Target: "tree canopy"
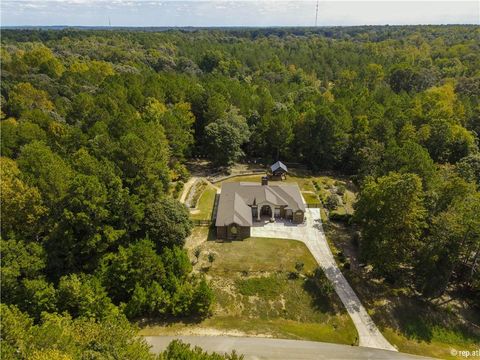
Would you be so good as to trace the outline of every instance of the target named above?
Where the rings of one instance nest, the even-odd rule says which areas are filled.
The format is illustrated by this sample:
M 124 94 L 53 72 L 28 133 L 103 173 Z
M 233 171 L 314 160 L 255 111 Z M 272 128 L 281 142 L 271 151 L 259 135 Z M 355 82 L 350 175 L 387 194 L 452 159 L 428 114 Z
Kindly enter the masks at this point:
M 80 351 L 95 356 L 117 345 L 126 358 L 148 359 L 144 344 L 128 338 L 131 330 L 123 319 L 112 325 L 112 318 L 208 316 L 213 296 L 205 278 L 193 274 L 183 245 L 192 228 L 187 209 L 174 198 L 187 178 L 186 159 L 204 156 L 220 167 L 244 159 L 281 160 L 301 163 L 312 170 L 338 171 L 350 176 L 361 187 L 355 218 L 363 233 L 359 243 L 363 258 L 381 275 L 392 281 L 411 281 L 424 296 L 440 296 L 449 285 L 466 288 L 476 299 L 480 299 L 480 255 L 478 217 L 480 95 L 479 29 L 474 26 L 376 26 L 366 27 L 179 30 L 162 31 L 96 30 L 24 30 L 2 29 L 1 99 L 2 303 L 14 331 L 1 351 L 16 351 L 22 358 L 75 358 Z M 59 345 L 43 347 L 34 341 L 40 333 Z M 177 343 L 171 351 L 190 352 Z M 109 326 L 113 326 L 112 334 L 104 334 Z

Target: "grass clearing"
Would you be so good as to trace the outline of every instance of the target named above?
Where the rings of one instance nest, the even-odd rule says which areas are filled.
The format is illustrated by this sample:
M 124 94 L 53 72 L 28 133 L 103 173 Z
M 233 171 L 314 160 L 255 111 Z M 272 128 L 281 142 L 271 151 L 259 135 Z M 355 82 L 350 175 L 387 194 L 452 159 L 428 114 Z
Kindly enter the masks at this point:
M 353 344 L 357 344 L 357 334 L 354 326 L 340 301 L 335 293 L 324 296 L 312 293 L 312 289 L 306 286 L 306 275 L 316 269 L 317 265 L 313 257 L 303 243 L 292 240 L 257 238 L 250 238 L 242 241 L 220 243 L 213 241 L 202 242 L 198 247 L 202 250 L 198 262 L 194 267 L 194 271 L 205 273 L 215 293 L 215 302 L 212 316 L 200 322 L 193 322 L 169 324 L 163 323 L 151 323 L 140 331 L 140 335 L 179 334 L 241 334 L 251 336 L 262 336 Z M 292 277 L 296 262 L 302 262 L 304 266 L 301 276 Z M 211 252 L 217 255 L 212 265 L 208 261 L 208 256 Z M 208 234 L 203 230 L 204 237 Z
M 283 278 L 274 275 L 273 276 L 254 278 L 240 279 L 236 282 L 236 286 L 238 291 L 241 295 L 250 296 L 261 296 L 267 299 L 271 299 L 282 295 L 286 285 L 287 285 Z
M 295 262 L 299 261 L 304 263 L 304 272 L 312 272 L 317 266 L 316 262 L 309 252 L 304 244 L 298 241 L 277 239 L 261 238 L 249 238 L 242 241 L 235 241 L 227 243 L 219 242 L 209 242 L 205 244 L 204 252 L 213 252 L 218 255 L 208 274 L 236 273 L 267 272 L 289 272 L 295 270 Z
M 317 195 L 313 193 L 306 192 L 302 192 L 302 195 L 307 205 L 308 204 L 319 204 L 320 202 L 320 201 Z
M 216 189 L 208 184 L 198 199 L 196 208 L 191 214 L 191 218 L 197 220 L 210 220 L 212 214 L 215 198 L 216 193 Z
M 306 176 L 302 176 L 288 175 L 286 180 L 282 181 L 278 180 L 269 180 L 269 184 L 280 184 L 297 183 L 301 190 L 301 191 L 305 191 L 316 192 L 315 188 L 312 182 L 312 177 Z M 232 177 L 215 184 L 220 187 L 222 183 L 237 182 L 248 182 L 261 183 L 261 179 L 264 174 L 259 175 L 241 175 Z

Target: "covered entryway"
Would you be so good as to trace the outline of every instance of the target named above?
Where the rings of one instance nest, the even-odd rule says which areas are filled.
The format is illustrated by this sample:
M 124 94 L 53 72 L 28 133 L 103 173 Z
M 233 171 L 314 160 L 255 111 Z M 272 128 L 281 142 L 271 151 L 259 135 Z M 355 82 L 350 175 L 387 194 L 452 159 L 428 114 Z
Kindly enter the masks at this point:
M 265 205 L 261 207 L 261 210 L 260 215 L 263 216 L 267 216 L 271 218 L 272 216 L 272 209 L 270 205 Z

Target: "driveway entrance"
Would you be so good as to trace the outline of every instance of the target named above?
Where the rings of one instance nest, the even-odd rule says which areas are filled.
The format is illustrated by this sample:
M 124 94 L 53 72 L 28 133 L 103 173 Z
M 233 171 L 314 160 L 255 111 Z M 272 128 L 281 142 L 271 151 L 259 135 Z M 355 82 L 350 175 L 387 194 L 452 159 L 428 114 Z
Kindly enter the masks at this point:
M 319 209 L 310 208 L 305 212 L 306 222 L 298 225 L 286 222 L 275 222 L 266 224 L 263 226 L 252 226 L 251 231 L 251 237 L 259 237 L 292 239 L 302 241 L 308 248 L 333 285 L 356 327 L 359 337 L 359 345 L 361 346 L 394 351 L 397 351 L 384 337 L 378 329 L 366 310 L 338 267 L 331 252 L 323 231 Z

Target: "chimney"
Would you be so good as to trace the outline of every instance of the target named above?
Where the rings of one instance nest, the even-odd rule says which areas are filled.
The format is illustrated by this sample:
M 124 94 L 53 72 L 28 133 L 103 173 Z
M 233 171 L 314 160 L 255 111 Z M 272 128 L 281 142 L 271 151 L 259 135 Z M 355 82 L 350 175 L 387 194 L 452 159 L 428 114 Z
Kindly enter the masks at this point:
M 268 176 L 263 176 L 261 180 L 261 184 L 264 185 L 268 185 Z

